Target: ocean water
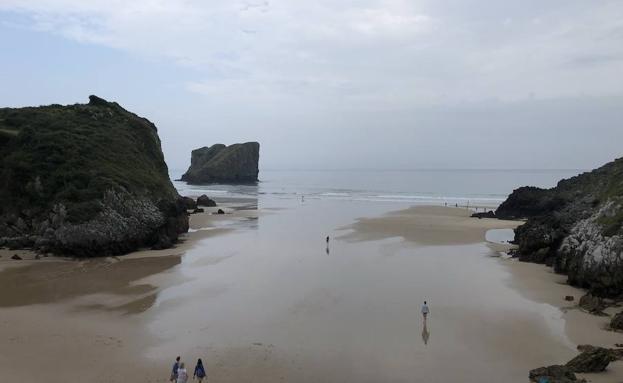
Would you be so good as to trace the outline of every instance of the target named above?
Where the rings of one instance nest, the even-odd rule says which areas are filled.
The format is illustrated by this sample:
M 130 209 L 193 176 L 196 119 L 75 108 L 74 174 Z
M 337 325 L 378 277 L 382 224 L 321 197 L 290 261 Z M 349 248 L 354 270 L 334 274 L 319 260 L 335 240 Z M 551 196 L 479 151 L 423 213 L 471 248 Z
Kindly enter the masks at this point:
M 204 194 L 217 198 L 222 197 L 249 197 L 256 198 L 260 201 L 273 198 L 288 199 L 323 199 L 421 204 L 443 204 L 465 206 L 479 206 L 496 207 L 515 189 L 522 186 L 553 187 L 559 180 L 577 175 L 584 170 L 568 169 L 566 170 L 295 170 L 260 170 L 260 181 L 255 185 L 188 185 L 184 182 L 174 181 L 175 186 L 181 195 L 194 196 Z M 184 170 L 172 170 L 171 180 L 179 179 Z

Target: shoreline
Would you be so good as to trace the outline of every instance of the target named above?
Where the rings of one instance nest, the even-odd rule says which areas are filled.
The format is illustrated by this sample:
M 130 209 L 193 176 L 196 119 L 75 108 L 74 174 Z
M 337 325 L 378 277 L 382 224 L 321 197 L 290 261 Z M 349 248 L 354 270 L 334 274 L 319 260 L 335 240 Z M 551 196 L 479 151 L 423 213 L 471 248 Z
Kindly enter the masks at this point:
M 76 379 L 75 371 L 61 371 L 51 378 L 48 371 L 56 371 L 54 358 L 46 358 L 56 349 L 64 349 L 64 357 L 79 365 L 81 380 L 94 381 L 105 376 L 109 382 L 142 381 L 165 382 L 169 361 L 146 356 L 143 350 L 158 342 L 142 325 L 145 319 L 153 317 L 148 308 L 160 304 L 157 297 L 164 288 L 181 283 L 168 277 L 183 261 L 183 255 L 193 249 L 204 239 L 223 236 L 236 230 L 232 223 L 257 219 L 264 211 L 239 209 L 234 206 L 227 206 L 227 215 L 213 215 L 210 207 L 203 213 L 191 215 L 191 227 L 194 231 L 187 234 L 183 242 L 170 249 L 162 250 L 142 250 L 125 256 L 75 261 L 51 257 L 34 260 L 12 261 L 3 255 L 0 259 L 0 272 L 12 274 L 12 282 L 0 288 L 0 309 L 3 315 L 0 324 L 0 338 L 5 340 L 0 347 L 0 366 L 9 380 L 23 380 L 24 371 L 30 372 L 28 379 L 58 382 Z M 418 206 L 376 217 L 356 219 L 351 225 L 339 227 L 340 236 L 335 238 L 337 242 L 383 241 L 389 238 L 400 238 L 411 247 L 430 246 L 449 246 L 485 243 L 492 252 L 508 250 L 508 245 L 485 241 L 485 233 L 491 229 L 516 227 L 521 222 L 470 218 L 470 210 L 436 206 Z M 577 309 L 566 309 L 570 302 L 564 302 L 564 295 L 574 295 L 576 303 L 584 291 L 561 283 L 562 276 L 548 272 L 544 266 L 499 257 L 491 261 L 501 264 L 508 273 L 508 285 L 527 299 L 561 310 L 565 323 L 564 333 L 574 345 L 585 343 L 611 347 L 616 343 L 623 343 L 623 334 L 603 331 L 601 327 L 608 318 L 592 316 Z M 231 366 L 240 363 L 252 364 L 239 371 L 212 371 L 216 381 L 251 380 L 250 370 L 264 377 L 272 376 L 278 380 L 277 372 L 284 368 L 275 360 L 267 367 L 261 359 L 270 354 L 285 361 L 289 356 L 282 350 L 273 350 L 268 342 L 249 350 L 224 349 L 211 369 L 217 369 L 219 363 Z M 623 362 L 613 362 L 606 373 L 578 375 L 599 383 L 623 377 Z M 11 287 L 23 290 L 18 295 L 39 297 L 26 305 L 10 305 L 12 298 L 19 300 L 19 296 L 2 299 L 2 294 L 15 294 Z M 47 281 L 39 286 L 24 287 L 23 282 L 29 275 L 42 277 Z M 52 289 L 58 293 L 46 298 L 45 288 L 56 278 L 61 287 Z M 542 365 L 566 362 L 571 352 L 559 355 L 560 360 L 543 360 Z M 40 367 L 38 372 L 28 370 L 33 362 Z M 76 294 L 63 295 L 63 291 L 77 290 Z M 105 282 L 110 274 L 114 275 L 113 281 Z M 31 356 L 33 350 L 43 350 Z M 94 280 L 104 284 L 92 285 Z

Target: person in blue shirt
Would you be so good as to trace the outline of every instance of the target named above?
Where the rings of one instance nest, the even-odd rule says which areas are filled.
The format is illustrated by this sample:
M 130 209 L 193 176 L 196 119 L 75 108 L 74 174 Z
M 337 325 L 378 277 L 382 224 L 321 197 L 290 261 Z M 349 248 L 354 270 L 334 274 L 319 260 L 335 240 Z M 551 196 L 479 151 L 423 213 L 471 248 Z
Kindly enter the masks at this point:
M 193 376 L 193 379 L 197 378 L 198 382 L 201 383 L 206 376 L 205 370 L 201 359 L 199 358 L 196 365 Z
M 178 373 L 180 362 L 180 356 L 177 356 L 176 359 L 175 363 L 173 365 L 171 373 L 170 380 L 171 382 L 175 382 L 176 381 L 178 377 Z

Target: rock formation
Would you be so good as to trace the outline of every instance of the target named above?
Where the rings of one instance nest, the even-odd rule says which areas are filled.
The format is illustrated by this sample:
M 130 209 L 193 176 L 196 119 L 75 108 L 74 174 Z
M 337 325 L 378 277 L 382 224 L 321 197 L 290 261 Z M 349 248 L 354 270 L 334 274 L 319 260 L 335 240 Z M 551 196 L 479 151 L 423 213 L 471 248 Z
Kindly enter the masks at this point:
M 570 284 L 588 289 L 593 295 L 612 297 L 620 296 L 623 292 L 623 157 L 607 164 L 597 169 L 560 182 L 553 189 L 541 189 L 533 187 L 523 187 L 516 190 L 500 205 L 494 214 L 500 219 L 526 218 L 527 222 L 515 230 L 515 241 L 518 245 L 517 256 L 522 260 L 552 265 L 557 272 L 566 273 Z
M 160 248 L 168 247 L 177 240 L 179 234 L 188 231 L 188 216 L 183 202 L 170 181 L 156 128 L 151 122 L 125 110 L 116 103 L 90 95 L 90 103 L 84 104 L 0 109 L 0 245 L 16 248 L 31 248 L 44 252 L 85 257 L 123 254 L 145 246 Z
M 191 156 L 191 164 L 186 173 L 182 175 L 181 180 L 193 184 L 220 183 L 253 183 L 258 181 L 259 142 L 248 142 L 241 144 L 235 144 L 228 146 L 221 144 L 217 144 L 210 147 L 205 147 L 193 150 Z
M 206 195 L 204 194 L 197 198 L 197 204 L 198 206 L 215 207 L 217 206 L 215 201 L 211 199 Z

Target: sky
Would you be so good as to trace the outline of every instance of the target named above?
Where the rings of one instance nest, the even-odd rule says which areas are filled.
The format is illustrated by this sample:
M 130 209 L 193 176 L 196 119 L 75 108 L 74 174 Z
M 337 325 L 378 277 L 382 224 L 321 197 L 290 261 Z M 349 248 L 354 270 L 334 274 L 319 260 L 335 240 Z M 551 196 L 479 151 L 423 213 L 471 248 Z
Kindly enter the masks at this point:
M 0 107 L 84 103 L 94 93 L 156 123 L 169 169 L 187 168 L 191 149 L 211 144 L 260 141 L 260 169 L 590 169 L 623 155 L 623 1 L 575 0 L 423 0 L 209 1 L 183 0 L 0 0 Z

